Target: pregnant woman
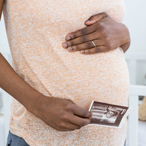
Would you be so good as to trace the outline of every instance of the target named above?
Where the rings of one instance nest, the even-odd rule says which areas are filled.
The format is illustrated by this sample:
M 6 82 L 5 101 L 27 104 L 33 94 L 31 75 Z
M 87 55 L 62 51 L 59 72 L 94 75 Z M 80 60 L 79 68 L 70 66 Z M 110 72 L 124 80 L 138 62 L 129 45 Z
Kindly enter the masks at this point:
M 128 49 L 130 40 L 128 30 L 125 25 L 121 23 L 124 16 L 124 4 L 123 0 L 37 0 L 5 0 L 4 5 L 2 0 L 0 6 L 1 10 L 3 5 L 4 15 L 7 33 L 12 56 L 12 62 L 13 70 L 8 64 L 1 54 L 0 57 L 0 87 L 2 88 L 14 97 L 11 106 L 10 131 L 7 144 L 9 146 L 99 146 L 123 146 L 126 135 L 126 124 L 120 129 L 109 128 L 95 125 L 89 125 L 92 114 L 88 110 L 92 100 L 114 104 L 122 105 L 126 106 L 129 87 L 129 79 L 127 67 L 124 56 L 124 52 Z

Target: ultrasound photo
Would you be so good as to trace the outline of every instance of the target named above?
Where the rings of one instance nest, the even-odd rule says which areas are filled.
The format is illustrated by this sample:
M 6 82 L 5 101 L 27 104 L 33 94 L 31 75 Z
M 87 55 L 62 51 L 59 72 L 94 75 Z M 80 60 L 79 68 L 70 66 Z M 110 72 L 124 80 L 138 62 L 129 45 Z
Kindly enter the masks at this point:
M 93 112 L 92 113 L 92 116 L 90 124 L 95 124 L 105 126 L 112 127 L 121 128 L 125 120 L 125 119 L 128 115 L 129 111 L 129 107 L 116 105 L 105 103 L 94 101 L 92 101 L 89 111 Z

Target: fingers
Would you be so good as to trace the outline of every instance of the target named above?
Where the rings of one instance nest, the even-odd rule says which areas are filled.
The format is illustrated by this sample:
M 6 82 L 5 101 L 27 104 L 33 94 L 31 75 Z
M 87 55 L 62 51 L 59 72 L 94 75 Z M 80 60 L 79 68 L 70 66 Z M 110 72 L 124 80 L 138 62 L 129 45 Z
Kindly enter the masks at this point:
M 81 37 L 76 38 L 70 41 L 65 42 L 64 41 L 63 46 L 65 46 L 65 43 L 67 47 L 64 48 L 68 48 L 68 47 L 77 45 L 82 44 L 86 42 L 94 40 L 99 38 L 100 37 L 98 32 L 94 32 L 91 34 L 85 35 Z
M 81 36 L 89 34 L 95 31 L 96 29 L 97 28 L 93 25 L 92 27 L 91 25 L 89 29 L 89 27 L 85 27 L 74 32 L 68 34 L 65 38 L 67 41 L 74 39 Z
M 71 120 L 70 121 L 71 123 L 76 125 L 80 127 L 82 127 L 86 125 L 90 124 L 90 118 L 82 118 L 75 115 L 73 116 L 75 117 L 70 118 Z
M 108 16 L 105 12 L 91 16 L 88 20 L 85 21 L 85 25 L 90 25 L 92 26 L 88 27 L 85 27 L 74 32 L 68 34 L 68 35 L 64 38 L 68 41 L 81 36 L 94 32 L 96 29 L 95 25 L 91 25 L 91 24 L 93 24 L 98 21 Z
M 91 117 L 91 113 L 88 111 L 82 108 L 77 106 L 78 105 L 73 105 L 72 109 L 75 116 L 76 115 L 80 117 L 86 118 L 90 118 Z
M 59 125 L 59 129 L 65 131 L 69 131 L 77 129 L 80 129 L 81 127 L 81 126 L 73 124 L 74 123 L 68 122 L 62 122 L 60 126 Z
M 93 54 L 105 52 L 109 51 L 106 46 L 97 46 L 99 47 L 95 47 L 91 49 L 85 50 L 81 50 L 81 53 L 84 54 Z
M 84 24 L 88 26 L 89 25 L 93 24 L 98 21 L 99 21 L 108 16 L 107 13 L 103 12 L 104 13 L 100 13 L 92 16 L 87 20 L 86 20 Z
M 76 46 L 71 46 L 71 47 L 68 47 L 68 51 L 81 51 L 82 50 L 90 49 L 92 48 L 95 47 L 94 44 L 97 46 L 101 46 L 105 44 L 103 42 L 102 40 L 92 40 L 87 42 L 79 45 L 76 45 Z M 94 41 L 93 43 L 91 42 Z M 95 43 L 93 44 L 93 43 Z
M 61 125 L 58 126 L 57 130 L 62 131 L 71 131 L 82 128 L 82 127 L 87 125 L 90 124 L 90 119 L 81 118 L 74 115 L 72 116 L 71 116 L 68 122 L 62 122 Z
M 79 129 L 84 126 L 89 124 L 90 123 L 90 119 L 92 115 L 91 113 L 86 110 L 79 107 L 75 105 L 70 106 L 72 107 L 72 111 L 71 113 L 62 115 L 61 120 L 62 121 L 57 124 L 58 123 L 56 123 L 59 130 L 64 131 L 69 131 L 77 129 Z M 86 117 L 88 118 L 85 118 Z

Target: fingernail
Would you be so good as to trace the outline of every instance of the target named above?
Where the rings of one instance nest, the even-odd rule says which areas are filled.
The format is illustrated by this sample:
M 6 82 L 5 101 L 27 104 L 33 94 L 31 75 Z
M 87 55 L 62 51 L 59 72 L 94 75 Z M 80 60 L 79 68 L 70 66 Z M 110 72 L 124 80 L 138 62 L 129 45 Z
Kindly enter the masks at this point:
M 66 49 L 68 47 L 67 43 L 64 43 L 63 45 Z
M 90 119 L 92 116 L 92 112 L 90 112 Z
M 85 50 L 81 50 L 81 53 L 85 53 Z
M 69 47 L 69 50 L 72 51 L 74 49 L 71 47 Z
M 91 21 L 89 19 L 85 21 Z
M 70 40 L 72 38 L 69 36 L 68 35 L 67 40 Z

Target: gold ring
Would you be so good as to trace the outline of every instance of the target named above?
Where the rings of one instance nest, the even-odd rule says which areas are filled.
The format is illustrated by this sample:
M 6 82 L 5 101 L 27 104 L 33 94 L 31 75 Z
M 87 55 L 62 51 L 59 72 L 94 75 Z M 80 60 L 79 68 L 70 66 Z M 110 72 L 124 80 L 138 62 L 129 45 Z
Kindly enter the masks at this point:
M 94 46 L 95 48 L 96 46 L 94 42 L 93 40 L 92 43 Z

